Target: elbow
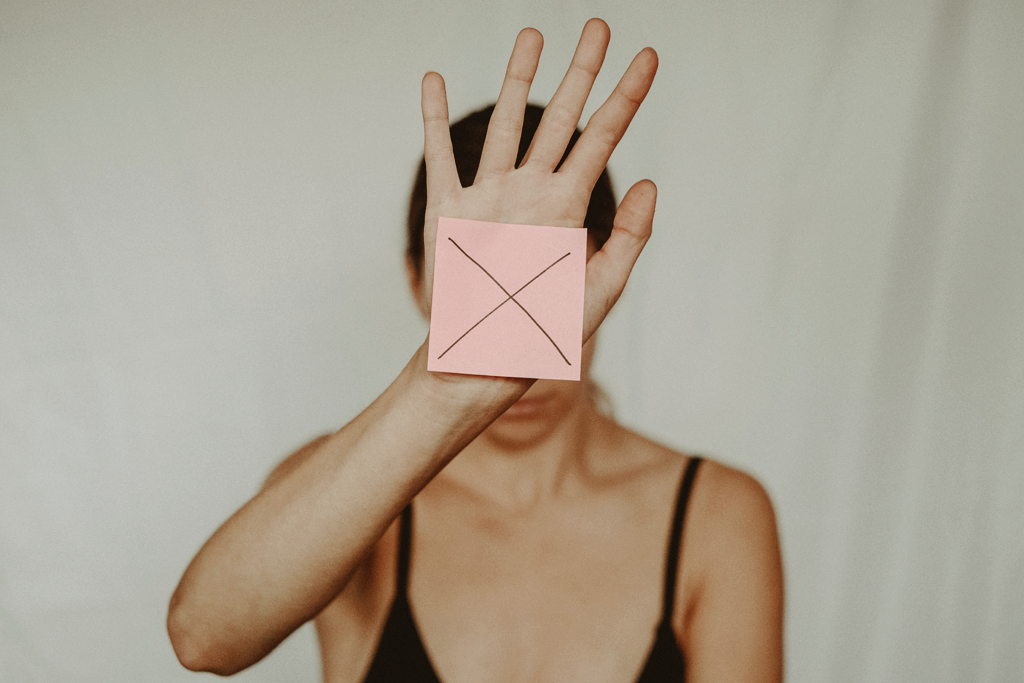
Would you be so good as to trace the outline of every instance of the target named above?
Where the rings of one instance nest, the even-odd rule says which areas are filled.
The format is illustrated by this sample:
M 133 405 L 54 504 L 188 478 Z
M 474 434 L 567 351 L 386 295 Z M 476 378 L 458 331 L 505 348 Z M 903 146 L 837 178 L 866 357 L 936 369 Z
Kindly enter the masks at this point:
M 222 676 L 230 676 L 246 668 L 247 664 L 240 663 L 228 647 L 207 630 L 197 626 L 196 620 L 188 618 L 186 611 L 173 597 L 167 619 L 167 630 L 175 655 L 182 666 L 191 671 L 200 672 L 207 672 Z

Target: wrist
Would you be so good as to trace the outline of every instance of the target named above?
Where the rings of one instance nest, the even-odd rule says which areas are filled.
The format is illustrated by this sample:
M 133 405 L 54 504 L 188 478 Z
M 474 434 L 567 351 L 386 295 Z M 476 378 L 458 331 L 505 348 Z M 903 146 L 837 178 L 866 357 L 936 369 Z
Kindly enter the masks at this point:
M 534 379 L 497 377 L 433 372 L 427 370 L 427 357 L 428 343 L 424 342 L 403 371 L 406 386 L 414 397 L 415 403 L 428 415 L 442 421 L 453 421 L 466 426 L 478 426 L 478 431 L 482 431 L 525 393 L 535 381 Z

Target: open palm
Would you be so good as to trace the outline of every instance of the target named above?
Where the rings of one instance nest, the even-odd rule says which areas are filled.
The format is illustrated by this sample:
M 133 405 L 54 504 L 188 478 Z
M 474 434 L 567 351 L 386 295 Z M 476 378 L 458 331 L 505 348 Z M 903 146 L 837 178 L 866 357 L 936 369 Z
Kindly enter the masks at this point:
M 428 73 L 423 79 L 422 104 L 425 136 L 424 153 L 427 172 L 427 202 L 424 232 L 423 296 L 428 309 L 432 290 L 437 221 L 442 216 L 505 223 L 582 228 L 592 190 L 608 160 L 651 86 L 657 67 L 657 54 L 648 47 L 637 55 L 606 102 L 595 112 L 562 167 L 558 167 L 604 59 L 610 35 L 607 25 L 597 18 L 587 22 L 569 68 L 545 112 L 528 151 L 517 169 L 516 162 L 528 93 L 539 61 L 543 39 L 535 29 L 524 29 L 518 36 L 489 126 L 477 174 L 471 187 L 461 187 L 452 149 L 444 82 L 437 73 Z M 583 341 L 591 336 L 622 292 L 632 267 L 650 235 L 657 189 L 650 181 L 640 181 L 627 192 L 616 213 L 613 232 L 601 250 L 590 259 L 587 267 Z

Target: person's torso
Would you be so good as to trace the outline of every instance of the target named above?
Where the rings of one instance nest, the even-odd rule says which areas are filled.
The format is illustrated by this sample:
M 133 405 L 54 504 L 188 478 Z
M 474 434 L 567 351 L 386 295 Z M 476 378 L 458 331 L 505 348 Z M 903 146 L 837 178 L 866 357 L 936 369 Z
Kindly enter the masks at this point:
M 676 459 L 594 496 L 581 496 L 569 509 L 539 509 L 518 513 L 498 510 L 437 486 L 416 499 L 407 592 L 407 622 L 390 628 L 405 632 L 395 649 L 422 649 L 430 675 L 447 683 L 463 681 L 635 681 L 651 654 L 662 618 L 667 549 L 683 458 Z M 401 587 L 398 572 L 398 524 L 394 525 L 351 586 L 317 620 L 326 681 L 357 681 L 380 660 L 389 620 L 403 622 L 395 614 Z M 661 637 L 660 648 L 677 647 L 671 629 Z

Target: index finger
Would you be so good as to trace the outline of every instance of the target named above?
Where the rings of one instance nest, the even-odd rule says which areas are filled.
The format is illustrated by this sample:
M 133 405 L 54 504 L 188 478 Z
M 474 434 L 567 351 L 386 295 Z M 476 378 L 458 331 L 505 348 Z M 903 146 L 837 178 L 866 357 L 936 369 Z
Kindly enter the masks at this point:
M 427 198 L 437 199 L 439 195 L 444 195 L 461 186 L 454 157 L 450 134 L 448 109 L 444 82 L 441 76 L 435 72 L 429 72 L 423 77 L 421 103 L 424 128 L 424 158 L 427 174 Z
M 658 67 L 658 55 L 652 48 L 648 47 L 637 54 L 609 97 L 591 117 L 584 130 L 559 172 L 575 175 L 590 188 L 594 185 L 650 89 Z

